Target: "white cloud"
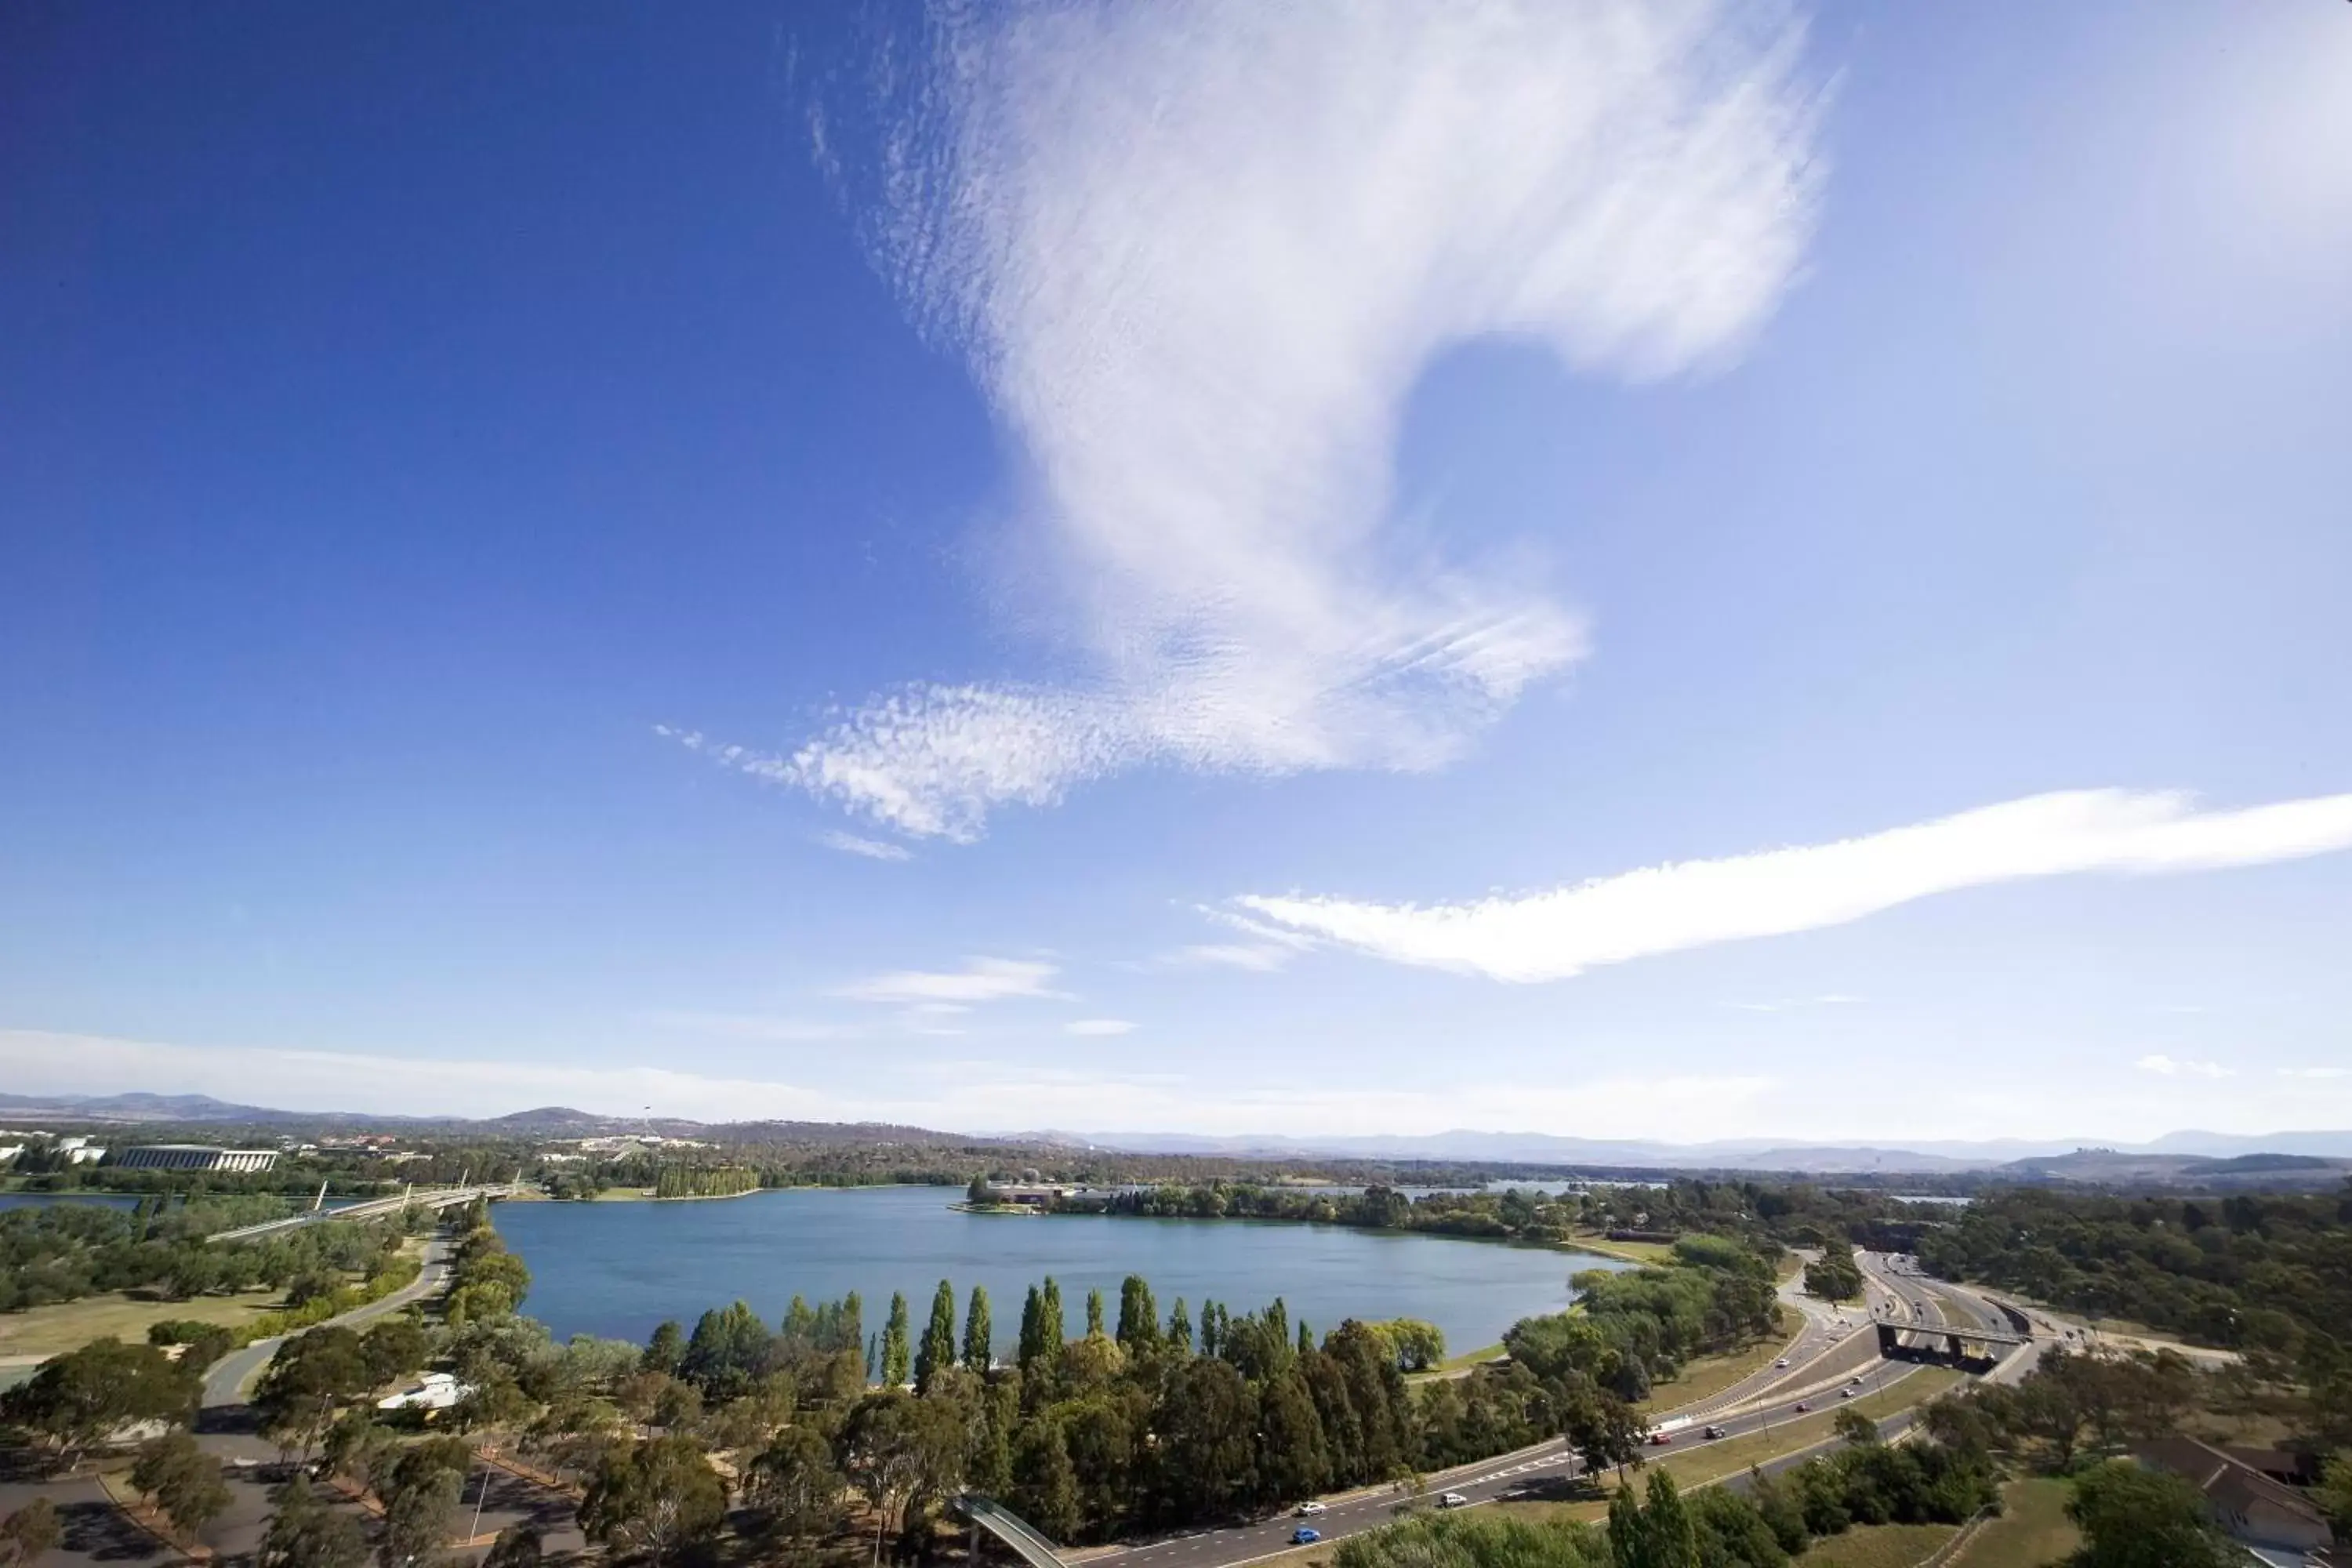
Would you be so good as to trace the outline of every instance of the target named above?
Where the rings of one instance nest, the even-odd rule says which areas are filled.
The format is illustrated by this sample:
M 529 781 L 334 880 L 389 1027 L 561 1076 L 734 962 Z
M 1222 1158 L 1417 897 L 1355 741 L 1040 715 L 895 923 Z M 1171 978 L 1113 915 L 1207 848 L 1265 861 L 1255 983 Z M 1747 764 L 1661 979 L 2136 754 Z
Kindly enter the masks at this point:
M 1787 6 L 1706 0 L 1428 5 L 1417 0 L 1179 0 L 1144 5 L 1102 3 L 945 7 L 924 40 L 890 39 L 880 98 L 824 113 L 821 163 L 847 155 L 836 127 L 878 111 L 883 123 L 870 180 L 854 171 L 876 257 L 928 331 L 965 359 L 1024 457 L 1019 536 L 1006 546 L 1025 624 L 1053 631 L 1062 671 L 1038 682 L 919 683 L 855 707 L 788 755 L 689 742 L 733 766 L 809 791 L 910 835 L 971 839 L 1001 804 L 1049 805 L 1074 784 L 1144 763 L 1274 774 L 1321 768 L 1440 766 L 1527 688 L 1580 657 L 1581 624 L 1537 585 L 1528 562 L 1454 560 L 1391 519 L 1391 456 L 1404 400 L 1429 363 L 1453 343 L 1498 334 L 1540 344 L 1575 370 L 1643 380 L 1723 363 L 1760 327 L 1799 271 L 1816 208 L 1818 90 L 1801 70 L 1802 26 Z
M 734 1039 L 786 1042 L 819 1041 L 840 1038 L 856 1032 L 846 1026 L 787 1017 L 690 1011 L 652 1011 L 638 1016 L 641 1022 L 661 1029 L 686 1031 Z
M 2137 1069 L 2167 1077 L 2185 1076 L 2218 1079 L 2234 1076 L 2233 1070 L 2210 1061 L 2179 1058 L 2161 1054 L 2151 1054 L 2140 1058 L 2133 1064 Z
M 1188 944 L 1163 955 L 1157 962 L 1163 968 L 1227 967 L 1265 973 L 1283 969 L 1297 953 L 1297 946 L 1273 942 Z
M 2183 793 L 2096 790 L 2045 794 L 1849 840 L 1643 868 L 1529 896 L 1446 905 L 1393 905 L 1325 897 L 1244 896 L 1234 902 L 1259 918 L 1393 961 L 1518 982 L 1557 981 L 1592 967 L 1720 942 L 1801 931 L 1844 923 L 1933 894 L 2021 879 L 2087 872 L 2160 875 L 2288 860 L 2352 847 L 2352 794 L 2231 811 L 2196 812 Z
M 886 973 L 838 988 L 832 994 L 851 1000 L 907 1005 L 915 1009 L 935 1012 L 961 1011 L 971 1005 L 1014 998 L 1068 999 L 1067 994 L 1048 988 L 1047 984 L 1058 972 L 1056 965 L 1046 962 L 974 957 L 961 970 L 944 972 L 902 971 Z
M 1137 1025 L 1128 1020 L 1106 1018 L 1074 1020 L 1065 1026 L 1065 1033 L 1080 1037 L 1116 1037 L 1132 1032 Z
M 904 862 L 912 858 L 911 852 L 903 846 L 845 832 L 835 830 L 819 834 L 817 841 L 824 846 L 844 853 L 885 862 Z
M 1810 997 L 1784 998 L 1763 1002 L 1734 1003 L 1729 1005 L 1739 1010 L 1770 1014 L 1817 1006 L 1852 1005 L 1861 998 L 1841 994 L 1826 994 Z
M 2313 1067 L 2295 1068 L 2278 1068 L 2280 1077 L 2314 1080 L 2330 1080 L 2352 1077 L 2352 1068 L 2337 1067 Z

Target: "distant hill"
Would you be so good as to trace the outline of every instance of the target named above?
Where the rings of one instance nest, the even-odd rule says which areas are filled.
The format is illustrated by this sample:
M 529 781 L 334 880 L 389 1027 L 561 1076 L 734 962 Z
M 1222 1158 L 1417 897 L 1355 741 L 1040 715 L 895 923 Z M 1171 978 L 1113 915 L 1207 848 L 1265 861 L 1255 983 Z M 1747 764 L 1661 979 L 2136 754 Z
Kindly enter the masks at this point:
M 195 1095 L 126 1093 L 108 1096 L 0 1096 L 0 1118 L 18 1121 L 270 1127 L 435 1129 L 510 1136 L 560 1138 L 646 1131 L 725 1142 L 811 1144 L 952 1146 L 984 1144 L 1290 1161 L 1337 1159 L 1559 1167 L 1593 1171 L 1718 1170 L 1779 1173 L 1941 1175 L 1979 1171 L 2030 1181 L 2326 1185 L 2352 1169 L 2352 1131 L 2314 1131 L 2248 1135 L 2182 1131 L 2137 1146 L 2089 1147 L 2081 1140 L 1928 1141 L 1905 1145 L 1808 1143 L 1763 1138 L 1686 1143 L 1455 1130 L 1433 1134 L 1308 1137 L 1134 1132 L 1085 1133 L 1051 1130 L 1010 1133 L 963 1133 L 898 1124 L 792 1121 L 701 1122 L 676 1118 L 614 1117 L 562 1106 L 542 1106 L 487 1119 L 402 1117 L 264 1108 Z

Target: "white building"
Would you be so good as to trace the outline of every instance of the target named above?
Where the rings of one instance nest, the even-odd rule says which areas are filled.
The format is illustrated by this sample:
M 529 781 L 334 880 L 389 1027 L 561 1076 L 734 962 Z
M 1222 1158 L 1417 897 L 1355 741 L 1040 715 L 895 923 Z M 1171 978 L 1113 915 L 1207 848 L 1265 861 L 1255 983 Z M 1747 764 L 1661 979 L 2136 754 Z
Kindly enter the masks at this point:
M 377 1402 L 377 1407 L 387 1411 L 412 1408 L 439 1411 L 452 1408 L 472 1391 L 470 1386 L 459 1383 L 453 1374 L 446 1372 L 429 1372 L 424 1374 L 415 1387 L 384 1397 Z
M 258 1173 L 271 1170 L 279 1155 L 276 1150 L 236 1150 L 190 1144 L 167 1144 L 131 1147 L 121 1152 L 116 1162 L 121 1167 L 247 1173 Z

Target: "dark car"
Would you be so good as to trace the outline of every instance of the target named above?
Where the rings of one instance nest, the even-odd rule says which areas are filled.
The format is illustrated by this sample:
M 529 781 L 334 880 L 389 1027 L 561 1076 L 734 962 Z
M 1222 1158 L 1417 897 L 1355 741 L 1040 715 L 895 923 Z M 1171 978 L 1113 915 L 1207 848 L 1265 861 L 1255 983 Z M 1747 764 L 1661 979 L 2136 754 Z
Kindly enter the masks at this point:
M 1709 1425 L 1703 1429 L 1702 1436 L 1708 1440 L 1717 1440 L 1724 1438 L 1727 1435 L 1725 1427 L 1716 1425 Z

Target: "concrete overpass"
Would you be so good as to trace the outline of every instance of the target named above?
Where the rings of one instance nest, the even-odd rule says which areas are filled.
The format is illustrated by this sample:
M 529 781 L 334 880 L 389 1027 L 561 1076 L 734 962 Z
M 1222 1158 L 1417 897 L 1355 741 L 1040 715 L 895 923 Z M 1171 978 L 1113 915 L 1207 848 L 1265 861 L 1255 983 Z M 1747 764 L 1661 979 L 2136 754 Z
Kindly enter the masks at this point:
M 319 1207 L 290 1216 L 217 1233 L 205 1239 L 215 1243 L 257 1239 L 306 1226 L 336 1221 L 368 1220 L 387 1216 L 420 1205 L 435 1212 L 483 1200 L 495 1200 L 517 1195 L 522 1189 L 518 1184 L 476 1184 L 415 1191 L 331 1210 Z
M 977 1529 L 984 1529 L 1003 1542 L 1033 1568 L 1071 1568 L 1050 1540 L 989 1497 L 966 1492 L 956 1498 L 952 1506 Z

